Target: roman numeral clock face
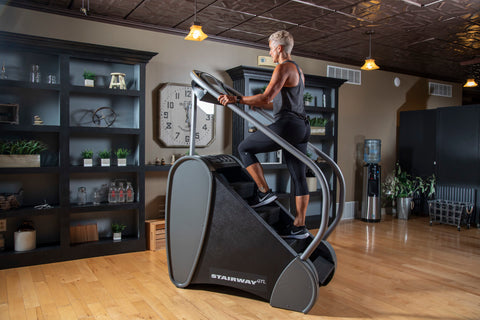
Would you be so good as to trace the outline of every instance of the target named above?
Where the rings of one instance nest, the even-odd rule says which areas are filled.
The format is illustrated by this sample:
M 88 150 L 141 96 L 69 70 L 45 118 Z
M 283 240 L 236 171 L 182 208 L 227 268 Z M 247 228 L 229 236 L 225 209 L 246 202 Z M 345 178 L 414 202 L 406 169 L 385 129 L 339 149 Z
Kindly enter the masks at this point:
M 186 147 L 190 145 L 191 112 L 192 98 L 192 88 L 187 85 L 167 83 L 160 88 L 159 93 L 159 113 L 160 123 L 159 138 L 165 147 Z M 207 147 L 214 139 L 214 129 L 215 125 L 214 114 L 207 114 L 201 108 L 197 108 L 197 116 L 195 138 L 195 147 Z

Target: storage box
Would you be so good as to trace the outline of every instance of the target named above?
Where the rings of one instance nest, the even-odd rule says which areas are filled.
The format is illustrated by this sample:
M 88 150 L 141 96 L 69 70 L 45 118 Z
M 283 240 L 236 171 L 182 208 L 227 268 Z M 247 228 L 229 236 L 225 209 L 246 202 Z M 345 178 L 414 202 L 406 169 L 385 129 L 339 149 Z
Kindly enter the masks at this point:
M 70 240 L 71 244 L 88 242 L 97 241 L 99 240 L 98 232 L 97 228 L 97 224 L 90 224 L 88 225 L 71 226 L 70 229 Z
M 146 224 L 146 228 L 147 248 L 148 250 L 155 251 L 161 249 L 165 249 L 166 243 L 165 223 L 165 219 L 154 219 L 152 220 L 147 220 L 145 226 Z

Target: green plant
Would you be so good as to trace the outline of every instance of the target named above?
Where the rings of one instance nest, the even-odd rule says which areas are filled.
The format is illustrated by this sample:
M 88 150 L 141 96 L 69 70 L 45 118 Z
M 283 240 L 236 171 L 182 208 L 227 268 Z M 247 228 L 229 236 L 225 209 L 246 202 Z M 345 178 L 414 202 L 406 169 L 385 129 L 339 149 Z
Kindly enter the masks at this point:
M 87 71 L 85 70 L 83 74 L 84 79 L 94 80 L 96 75 L 94 75 L 96 74 L 90 71 Z
M 126 225 L 122 224 L 112 223 L 111 228 L 112 228 L 112 232 L 114 233 L 118 233 L 123 231 L 124 229 L 125 231 Z
M 21 155 L 28 155 L 39 154 L 43 151 L 47 150 L 46 145 L 39 141 L 35 140 L 12 140 L 10 141 L 4 141 L 0 142 L 0 154 L 9 155 L 14 155 L 12 154 Z
M 416 177 L 411 175 L 405 171 L 400 167 L 399 163 L 396 164 L 395 172 L 393 178 L 393 186 L 392 184 L 393 189 L 391 193 L 390 192 L 390 197 L 397 198 L 403 198 L 412 197 L 420 188 L 420 184 L 422 180 L 420 177 Z
M 102 159 L 109 159 L 111 155 L 111 152 L 108 150 L 105 150 L 98 152 L 99 157 Z
M 310 125 L 312 127 L 325 127 L 327 124 L 329 120 L 325 118 L 317 117 L 309 119 Z
M 84 160 L 85 159 L 92 159 L 93 157 L 93 151 L 89 149 L 86 149 L 81 152 L 81 155 Z
M 313 100 L 313 96 L 308 92 L 305 92 L 303 97 L 303 101 L 308 102 L 306 101 L 311 102 Z
M 118 159 L 119 158 L 125 158 L 132 152 L 128 149 L 124 148 L 118 148 L 115 152 L 115 153 Z

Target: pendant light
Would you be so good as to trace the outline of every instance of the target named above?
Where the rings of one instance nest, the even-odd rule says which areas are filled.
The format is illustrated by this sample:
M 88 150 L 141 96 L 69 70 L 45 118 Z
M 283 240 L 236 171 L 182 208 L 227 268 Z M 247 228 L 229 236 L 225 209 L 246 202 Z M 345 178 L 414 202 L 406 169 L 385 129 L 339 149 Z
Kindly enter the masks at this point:
M 197 1 L 195 0 L 194 3 L 195 7 L 194 14 L 194 20 L 193 24 L 190 28 L 190 31 L 188 35 L 184 38 L 185 40 L 198 41 L 202 41 L 208 37 L 209 36 L 202 31 L 202 26 L 196 21 L 197 5 Z
M 378 67 L 380 66 L 376 65 L 375 60 L 371 58 L 371 35 L 375 32 L 373 31 L 367 31 L 367 34 L 369 34 L 369 55 L 366 59 L 364 65 L 360 68 L 363 70 L 375 70 L 380 68 Z
M 471 78 L 469 79 L 467 79 L 467 81 L 464 85 L 463 87 L 477 87 L 478 85 L 475 81 L 475 79 Z

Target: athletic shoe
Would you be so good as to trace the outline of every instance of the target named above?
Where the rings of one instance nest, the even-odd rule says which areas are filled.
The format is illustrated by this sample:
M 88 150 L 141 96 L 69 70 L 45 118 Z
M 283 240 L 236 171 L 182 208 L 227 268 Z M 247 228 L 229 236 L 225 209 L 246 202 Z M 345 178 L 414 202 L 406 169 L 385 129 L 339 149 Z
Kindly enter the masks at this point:
M 308 231 L 305 226 L 296 227 L 298 226 L 290 225 L 281 235 L 281 237 L 287 239 L 304 239 L 310 236 L 309 232 Z
M 273 190 L 270 189 L 265 193 L 258 191 L 257 196 L 256 203 L 252 204 L 251 207 L 254 208 L 260 207 L 271 203 L 275 201 L 278 198 L 276 194 L 271 191 Z

